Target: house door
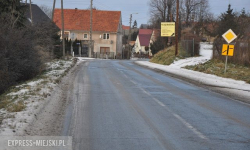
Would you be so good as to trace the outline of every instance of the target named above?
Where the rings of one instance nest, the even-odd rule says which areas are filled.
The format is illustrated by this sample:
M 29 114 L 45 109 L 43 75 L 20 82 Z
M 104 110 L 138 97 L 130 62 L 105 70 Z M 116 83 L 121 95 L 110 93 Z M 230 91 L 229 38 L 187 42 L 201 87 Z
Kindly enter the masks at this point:
M 109 54 L 110 52 L 110 47 L 100 47 L 100 53 L 103 54 Z
M 82 56 L 84 57 L 88 57 L 88 45 L 84 44 L 82 47 Z
M 110 54 L 110 47 L 100 47 L 100 58 L 103 58 L 108 59 Z

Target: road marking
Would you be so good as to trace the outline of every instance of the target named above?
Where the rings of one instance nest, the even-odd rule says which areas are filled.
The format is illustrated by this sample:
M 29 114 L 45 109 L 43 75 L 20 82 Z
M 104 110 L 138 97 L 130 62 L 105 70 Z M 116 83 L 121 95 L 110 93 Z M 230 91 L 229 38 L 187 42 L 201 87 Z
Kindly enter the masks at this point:
M 130 80 L 130 82 L 131 82 L 136 85 L 137 83 L 130 79 L 129 79 L 127 75 L 122 72 L 124 71 L 120 71 L 124 76 L 126 78 Z
M 157 99 L 153 97 L 154 100 L 160 105 L 164 107 L 165 107 L 165 105 Z
M 132 80 L 130 80 L 132 83 L 136 85 L 137 83 Z
M 128 76 L 126 74 L 125 75 L 123 71 L 120 71 L 125 77 L 126 78 L 128 79 Z
M 200 132 L 194 127 L 183 118 L 177 114 L 170 110 L 170 108 L 165 105 L 159 100 L 154 97 L 148 92 L 146 90 L 139 86 L 139 89 L 143 91 L 141 92 L 143 92 L 148 95 L 156 102 L 161 106 L 165 108 L 168 111 L 177 119 L 184 125 L 189 129 L 195 134 L 202 139 L 207 140 L 208 140 L 208 138 Z M 131 82 L 136 85 L 138 83 L 136 83 L 132 80 L 130 78 L 129 79 L 127 75 L 123 74 L 126 78 L 130 80 L 130 82 Z
M 170 111 L 174 116 L 176 118 L 180 121 L 188 128 L 192 131 L 199 137 L 203 139 L 208 140 L 208 138 L 200 132 L 194 127 L 190 124 L 177 114 L 174 113 Z
M 139 87 L 140 91 L 141 90 L 146 94 L 152 97 L 150 93 L 149 93 L 145 90 L 143 88 Z

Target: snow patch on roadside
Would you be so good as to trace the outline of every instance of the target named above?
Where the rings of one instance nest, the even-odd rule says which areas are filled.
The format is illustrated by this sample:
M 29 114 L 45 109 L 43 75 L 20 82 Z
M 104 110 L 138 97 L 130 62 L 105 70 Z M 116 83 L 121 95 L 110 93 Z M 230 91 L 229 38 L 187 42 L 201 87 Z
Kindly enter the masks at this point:
M 22 111 L 16 112 L 10 112 L 4 108 L 0 109 L 0 118 L 2 122 L 0 125 L 0 135 L 23 135 L 25 127 L 35 118 L 37 113 L 49 99 L 48 97 L 50 96 L 53 90 L 57 87 L 60 80 L 74 64 L 73 59 L 68 61 L 62 60 L 55 60 L 46 64 L 47 68 L 46 67 L 46 72 L 42 75 L 38 79 L 24 83 L 13 88 L 10 93 L 6 94 L 7 100 L 10 101 L 14 101 L 10 104 L 16 104 L 21 101 L 25 107 Z M 83 59 L 79 61 L 84 61 Z
M 181 68 L 187 66 L 196 65 L 201 63 L 205 63 L 206 62 L 212 58 L 213 51 L 212 49 L 213 45 L 207 42 L 201 43 L 200 44 L 200 56 L 198 57 L 191 57 L 184 59 L 177 60 L 175 61 L 170 65 L 169 65 L 170 67 Z
M 215 75 L 207 74 L 201 72 L 197 72 L 195 71 L 177 67 L 169 66 L 162 65 L 149 62 L 145 61 L 137 61 L 136 63 L 140 64 L 141 65 L 146 66 L 153 69 L 157 69 L 174 74 L 175 74 L 182 77 L 191 79 L 203 84 L 212 86 L 223 87 L 233 89 L 241 90 L 250 92 L 250 84 L 248 84 L 244 81 L 240 81 L 232 79 L 219 77 Z
M 79 60 L 78 63 L 81 63 L 83 61 L 90 60 L 94 60 L 96 58 L 83 57 L 75 57 Z

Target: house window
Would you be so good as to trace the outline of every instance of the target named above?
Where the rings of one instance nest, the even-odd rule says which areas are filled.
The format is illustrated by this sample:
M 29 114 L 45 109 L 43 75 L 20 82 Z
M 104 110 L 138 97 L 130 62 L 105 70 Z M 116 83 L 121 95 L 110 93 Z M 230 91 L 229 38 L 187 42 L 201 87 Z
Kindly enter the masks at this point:
M 84 34 L 84 39 L 87 39 L 88 38 L 88 34 Z
M 103 39 L 109 39 L 109 34 L 108 33 L 104 33 L 103 35 Z
M 65 31 L 64 34 L 64 38 L 68 38 L 70 33 L 68 32 L 70 31 Z

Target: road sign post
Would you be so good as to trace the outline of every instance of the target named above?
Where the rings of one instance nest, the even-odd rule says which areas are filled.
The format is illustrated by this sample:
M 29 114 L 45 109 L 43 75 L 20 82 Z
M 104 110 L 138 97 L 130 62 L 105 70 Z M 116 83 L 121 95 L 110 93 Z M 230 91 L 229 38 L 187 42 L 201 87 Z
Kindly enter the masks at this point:
M 233 40 L 237 38 L 236 34 L 230 29 L 221 36 L 226 40 L 228 44 L 223 44 L 222 49 L 222 55 L 226 55 L 226 57 L 225 68 L 224 73 L 226 73 L 227 67 L 228 56 L 233 56 L 234 50 L 234 45 L 229 45 Z
M 228 55 L 226 57 L 225 68 L 224 73 L 226 73 L 227 67 Z

